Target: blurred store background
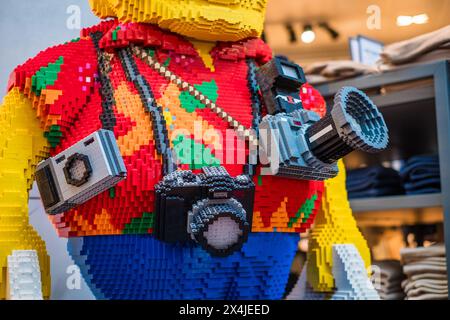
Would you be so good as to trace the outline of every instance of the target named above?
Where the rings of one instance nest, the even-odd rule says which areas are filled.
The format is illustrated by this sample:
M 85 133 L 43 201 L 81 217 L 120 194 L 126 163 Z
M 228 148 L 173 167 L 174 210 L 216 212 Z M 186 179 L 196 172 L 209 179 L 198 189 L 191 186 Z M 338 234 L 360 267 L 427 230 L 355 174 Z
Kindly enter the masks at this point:
M 349 38 L 361 35 L 388 44 L 412 38 L 441 28 L 449 24 L 450 0 L 412 0 L 406 1 L 384 0 L 348 0 L 344 1 L 326 0 L 305 1 L 301 0 L 269 0 L 266 22 L 266 39 L 276 53 L 288 56 L 303 66 L 316 62 L 332 60 L 350 59 L 349 44 Z M 316 38 L 312 43 L 305 43 L 302 39 L 302 34 L 307 26 L 311 26 Z M 397 19 L 405 16 L 410 17 L 420 16 L 415 23 L 405 26 L 398 26 Z M 333 39 L 333 33 L 322 25 L 327 24 L 339 37 Z M 291 37 L 290 26 L 294 30 L 295 38 Z

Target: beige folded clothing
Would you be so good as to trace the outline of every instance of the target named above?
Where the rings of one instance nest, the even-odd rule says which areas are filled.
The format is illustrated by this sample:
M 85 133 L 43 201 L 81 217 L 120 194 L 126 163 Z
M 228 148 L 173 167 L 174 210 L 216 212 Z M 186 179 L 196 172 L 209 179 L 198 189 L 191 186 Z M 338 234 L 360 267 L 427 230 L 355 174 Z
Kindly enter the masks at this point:
M 431 52 L 442 49 L 448 49 L 450 42 L 450 24 L 448 26 L 427 34 L 421 35 L 417 37 L 386 46 L 381 54 L 381 61 L 385 64 L 399 65 L 409 63 L 414 61 Z
M 337 61 L 332 61 L 318 62 L 305 67 L 304 70 L 307 77 L 308 81 L 313 84 L 317 84 L 323 82 L 359 76 L 360 75 L 375 73 L 377 72 L 377 68 L 366 65 L 349 60 L 339 60 Z
M 429 290 L 430 292 L 445 293 L 446 293 L 448 289 L 446 281 L 435 282 L 431 282 L 427 280 L 412 281 L 404 280 L 406 281 L 402 282 L 402 287 L 406 293 L 410 294 L 409 293 L 410 290 L 417 289 L 421 288 L 425 290 Z
M 423 279 L 427 279 L 434 280 L 434 279 L 439 280 L 443 280 L 447 281 L 447 274 L 441 273 L 423 273 L 419 274 L 414 274 L 409 276 L 408 279 L 415 281 Z
M 404 299 L 406 300 L 445 300 L 449 297 L 448 296 L 447 294 L 423 294 L 419 296 L 413 296 L 409 297 L 409 296 Z
M 446 266 L 434 266 L 425 264 L 421 264 L 411 265 L 408 264 L 403 267 L 403 271 L 407 276 L 413 274 L 430 272 L 433 273 L 439 273 L 446 274 L 447 270 Z
M 409 300 L 447 299 L 448 295 L 448 287 L 447 270 L 444 245 L 434 245 L 434 246 L 410 249 L 401 249 L 401 259 L 403 266 L 403 271 L 407 278 L 400 284 L 406 295 L 406 299 Z
M 434 246 L 415 248 L 405 248 L 400 251 L 402 264 L 406 264 L 411 261 L 423 260 L 423 259 L 431 257 L 445 257 L 445 249 L 444 245 L 432 245 Z

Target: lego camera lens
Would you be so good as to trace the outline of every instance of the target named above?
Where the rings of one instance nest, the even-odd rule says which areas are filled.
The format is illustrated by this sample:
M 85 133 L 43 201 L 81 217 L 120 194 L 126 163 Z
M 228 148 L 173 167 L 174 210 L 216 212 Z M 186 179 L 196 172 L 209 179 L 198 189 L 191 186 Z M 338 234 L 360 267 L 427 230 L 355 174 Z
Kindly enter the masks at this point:
M 65 166 L 63 170 L 64 172 L 67 183 L 74 186 L 79 187 L 87 183 L 92 173 L 92 168 L 88 156 L 83 154 L 76 153 L 68 158 Z
M 343 99 L 342 104 L 345 108 L 345 112 L 348 117 L 349 122 L 347 126 L 343 131 L 343 135 L 348 144 L 355 149 L 373 153 L 386 148 L 388 141 L 387 127 L 381 114 L 371 100 L 362 92 L 353 88 L 353 90 L 348 90 L 347 94 Z
M 246 213 L 234 199 L 229 199 L 226 203 L 214 205 L 205 205 L 201 210 L 197 211 L 191 224 L 191 231 L 196 241 L 207 251 L 216 256 L 228 256 L 239 250 L 247 238 L 250 231 L 249 223 L 246 220 Z
M 344 87 L 336 94 L 332 112 L 313 125 L 307 130 L 306 135 L 310 149 L 316 158 L 327 164 L 332 164 L 355 150 L 374 153 L 384 150 L 387 146 L 388 142 L 388 130 L 382 115 L 378 109 L 368 96 L 358 89 L 351 87 Z
M 243 230 L 239 229 L 239 224 L 229 216 L 220 217 L 209 225 L 207 230 L 203 234 L 206 240 L 208 245 L 216 249 L 221 250 L 226 249 L 230 247 L 239 241 L 239 239 L 243 234 Z M 222 232 L 226 229 L 227 233 Z

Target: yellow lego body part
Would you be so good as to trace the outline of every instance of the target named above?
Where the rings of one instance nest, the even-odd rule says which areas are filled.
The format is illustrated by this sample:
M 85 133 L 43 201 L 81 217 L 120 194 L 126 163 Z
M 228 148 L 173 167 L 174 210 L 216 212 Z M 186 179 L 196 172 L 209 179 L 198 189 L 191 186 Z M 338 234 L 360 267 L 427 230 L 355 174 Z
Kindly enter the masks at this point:
M 332 179 L 325 181 L 325 189 L 323 197 L 322 206 L 316 218 L 316 221 L 311 233 L 309 242 L 307 275 L 309 284 L 313 287 L 314 291 L 321 292 L 332 292 L 335 288 L 334 279 L 332 273 L 332 246 L 336 244 L 353 244 L 358 249 L 367 270 L 371 263 L 370 251 L 366 241 L 357 226 L 356 221 L 353 216 L 348 199 L 345 182 L 346 178 L 345 168 L 341 159 L 338 164 L 339 168 L 339 172 L 338 176 Z
M 38 254 L 41 273 L 42 288 L 44 298 L 50 298 L 50 262 L 44 242 L 29 223 L 28 194 L 34 179 L 34 173 L 37 163 L 47 157 L 49 148 L 48 143 L 44 136 L 39 122 L 29 100 L 16 88 L 8 93 L 0 107 L 0 299 L 5 299 L 7 295 L 7 257 L 15 250 L 35 250 Z
M 215 41 L 236 41 L 251 37 L 258 37 L 262 33 L 267 0 L 152 0 L 89 0 L 94 13 L 101 18 L 116 17 L 122 22 L 136 22 L 156 24 L 163 28 L 182 35 L 200 40 Z

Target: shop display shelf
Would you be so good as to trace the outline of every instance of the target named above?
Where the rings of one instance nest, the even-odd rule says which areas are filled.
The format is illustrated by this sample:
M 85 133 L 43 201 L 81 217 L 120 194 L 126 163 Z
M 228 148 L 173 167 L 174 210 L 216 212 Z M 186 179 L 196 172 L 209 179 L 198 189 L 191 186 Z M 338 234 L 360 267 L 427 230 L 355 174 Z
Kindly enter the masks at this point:
M 439 154 L 441 183 L 441 194 L 436 194 L 413 196 L 398 196 L 368 199 L 351 200 L 351 206 L 355 212 L 379 211 L 409 208 L 408 209 L 441 206 L 444 214 L 444 233 L 447 256 L 448 276 L 450 280 L 450 61 L 445 60 L 428 63 L 406 66 L 378 74 L 362 76 L 323 84 L 316 87 L 324 97 L 330 108 L 334 96 L 342 86 L 353 86 L 365 91 L 376 103 L 385 117 L 389 127 L 391 144 L 390 150 L 377 155 L 368 155 L 357 154 L 356 159 L 364 162 L 369 165 L 382 163 L 386 161 L 402 160 L 415 155 L 434 152 Z
M 385 211 L 403 209 L 410 209 L 421 208 L 438 207 L 442 206 L 442 193 L 438 193 L 434 194 L 414 195 L 404 195 L 370 198 L 353 199 L 349 202 L 353 211 L 358 213 L 362 212 Z

